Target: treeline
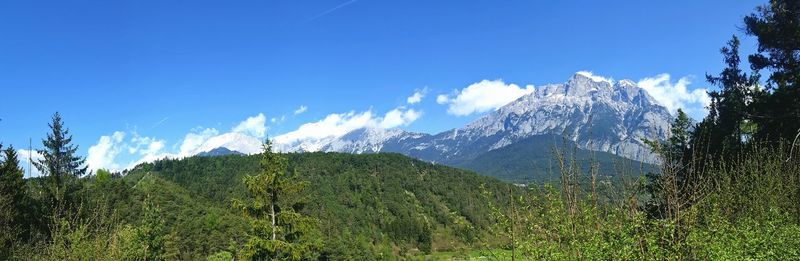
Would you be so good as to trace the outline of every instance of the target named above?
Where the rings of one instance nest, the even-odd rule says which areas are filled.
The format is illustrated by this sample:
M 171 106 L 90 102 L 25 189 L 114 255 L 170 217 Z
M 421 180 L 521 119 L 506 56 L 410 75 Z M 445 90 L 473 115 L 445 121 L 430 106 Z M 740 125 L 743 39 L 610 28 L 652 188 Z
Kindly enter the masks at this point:
M 43 176 L 24 180 L 14 148 L 5 148 L 0 176 L 2 224 L 2 259 L 45 260 L 185 260 L 282 259 L 311 260 L 395 259 L 445 251 L 468 251 L 479 245 L 481 240 L 494 236 L 487 232 L 492 222 L 479 188 L 483 187 L 500 195 L 512 189 L 513 185 L 465 171 L 412 159 L 398 154 L 355 155 L 335 153 L 312 153 L 290 154 L 273 153 L 268 142 L 261 154 L 249 156 L 193 157 L 182 159 L 166 159 L 140 165 L 120 174 L 100 169 L 92 174 L 85 169 L 83 159 L 75 156 L 76 147 L 60 116 L 57 112 L 50 123 L 51 131 L 43 141 L 42 160 L 33 163 Z M 497 205 L 508 206 L 507 198 L 500 196 L 488 200 Z
M 707 75 L 707 81 L 719 88 L 710 92 L 711 102 L 708 115 L 699 122 L 693 122 L 680 110 L 672 126 L 672 135 L 666 142 L 652 141 L 648 142 L 661 159 L 659 172 L 642 172 L 638 179 L 620 175 L 616 186 L 598 174 L 598 165 L 584 167 L 563 151 L 555 152 L 561 179 L 559 183 L 533 188 L 534 196 L 515 195 L 510 210 L 494 209 L 495 232 L 506 236 L 504 257 L 534 259 L 624 259 L 677 259 L 721 260 L 764 259 L 779 260 L 800 258 L 800 160 L 800 50 L 800 0 L 773 0 L 744 18 L 743 33 L 758 40 L 758 52 L 747 56 L 751 69 L 742 68 L 739 50 L 740 41 L 735 35 L 721 51 L 726 67 L 717 75 Z

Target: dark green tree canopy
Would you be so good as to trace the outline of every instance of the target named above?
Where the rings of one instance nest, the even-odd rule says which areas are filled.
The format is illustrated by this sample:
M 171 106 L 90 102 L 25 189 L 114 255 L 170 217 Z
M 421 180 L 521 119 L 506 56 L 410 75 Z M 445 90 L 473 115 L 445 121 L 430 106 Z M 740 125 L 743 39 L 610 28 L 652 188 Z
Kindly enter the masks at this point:
M 43 174 L 52 178 L 59 187 L 65 178 L 70 177 L 79 177 L 85 174 L 87 170 L 87 166 L 85 166 L 85 158 L 75 155 L 78 146 L 71 143 L 73 136 L 69 134 L 69 130 L 64 125 L 60 113 L 56 112 L 52 117 L 52 122 L 48 124 L 51 131 L 42 142 L 44 149 L 38 151 L 44 158 L 34 163 L 35 167 Z
M 276 259 L 307 260 L 316 259 L 321 248 L 319 237 L 316 233 L 318 220 L 301 214 L 303 197 L 301 194 L 307 183 L 296 179 L 294 173 L 288 170 L 288 160 L 285 155 L 273 152 L 270 141 L 266 140 L 263 145 L 263 150 L 260 161 L 261 173 L 254 176 L 248 176 L 244 177 L 244 183 L 252 198 L 252 202 L 246 205 L 241 203 L 237 204 L 251 220 L 252 230 L 243 252 L 245 257 L 255 260 Z
M 7 260 L 11 255 L 11 249 L 14 244 L 19 242 L 24 235 L 24 229 L 26 209 L 26 187 L 23 178 L 23 171 L 20 167 L 15 149 L 10 146 L 2 151 L 3 156 L 0 156 L 0 259 Z M 2 144 L 0 144 L 0 149 L 2 149 Z
M 87 166 L 85 166 L 85 158 L 76 155 L 79 146 L 72 144 L 72 135 L 69 134 L 69 130 L 65 127 L 60 114 L 57 111 L 52 117 L 52 122 L 48 124 L 51 131 L 42 142 L 44 148 L 38 151 L 43 158 L 33 163 L 42 175 L 46 176 L 45 182 L 46 192 L 51 201 L 59 208 L 70 207 L 71 197 L 78 188 L 73 186 L 78 183 L 73 182 L 85 174 L 87 170 Z
M 745 31 L 748 35 L 757 37 L 758 43 L 758 52 L 749 56 L 749 61 L 753 70 L 760 71 L 767 71 L 769 75 L 767 83 L 768 92 L 755 97 L 753 121 L 757 124 L 757 138 L 772 141 L 787 140 L 791 141 L 800 130 L 800 1 L 794 0 L 771 0 L 768 5 L 757 7 L 756 12 L 744 17 Z
M 714 149 L 716 157 L 719 151 L 728 154 L 732 154 L 741 149 L 743 142 L 742 138 L 744 133 L 743 127 L 751 113 L 748 103 L 752 98 L 755 92 L 758 92 L 758 74 L 749 75 L 740 69 L 740 59 L 739 52 L 740 40 L 734 35 L 730 41 L 721 50 L 726 66 L 718 76 L 706 75 L 708 82 L 719 87 L 719 89 L 708 93 L 713 101 L 709 107 L 709 114 L 705 122 L 706 126 L 704 135 L 709 135 L 708 146 Z

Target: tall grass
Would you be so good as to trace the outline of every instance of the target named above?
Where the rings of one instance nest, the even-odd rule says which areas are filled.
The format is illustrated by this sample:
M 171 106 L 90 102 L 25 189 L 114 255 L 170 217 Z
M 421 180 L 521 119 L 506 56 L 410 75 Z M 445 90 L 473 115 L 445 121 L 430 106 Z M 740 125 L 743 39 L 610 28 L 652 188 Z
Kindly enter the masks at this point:
M 683 166 L 666 159 L 661 161 L 660 170 L 648 180 L 645 173 L 624 173 L 625 167 L 616 168 L 622 173 L 598 173 L 594 163 L 588 169 L 580 167 L 573 153 L 563 150 L 554 150 L 560 178 L 559 182 L 509 191 L 508 197 L 513 203 L 508 209 L 491 206 L 496 224 L 492 231 L 505 239 L 502 247 L 513 251 L 511 259 L 612 260 L 647 259 L 651 260 L 762 259 L 800 259 L 800 201 L 800 161 L 797 156 L 790 157 L 784 146 L 776 147 L 753 145 L 729 161 L 714 161 L 694 162 Z M 679 173 L 693 167 L 692 182 L 679 182 L 687 177 Z M 655 213 L 647 204 L 662 204 Z M 658 185 L 652 194 L 645 191 L 654 184 Z

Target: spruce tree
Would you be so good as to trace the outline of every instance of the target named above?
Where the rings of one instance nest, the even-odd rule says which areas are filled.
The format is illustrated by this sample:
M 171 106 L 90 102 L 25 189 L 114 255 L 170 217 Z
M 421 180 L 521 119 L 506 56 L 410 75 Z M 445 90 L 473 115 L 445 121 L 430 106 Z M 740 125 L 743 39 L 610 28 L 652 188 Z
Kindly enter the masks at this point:
M 699 138 L 707 141 L 708 150 L 714 157 L 735 155 L 742 147 L 744 142 L 743 137 L 746 133 L 745 125 L 749 123 L 749 115 L 748 102 L 758 90 L 757 86 L 758 80 L 758 75 L 749 76 L 740 69 L 740 61 L 739 50 L 740 40 L 734 35 L 726 46 L 721 49 L 726 66 L 718 76 L 706 75 L 707 81 L 719 87 L 719 90 L 709 92 L 712 102 L 709 113 L 704 124 L 709 125 L 702 129 L 708 132 L 701 134 L 709 136 Z
M 25 183 L 23 179 L 23 171 L 20 167 L 16 152 L 12 146 L 10 146 L 2 151 L 3 155 L 0 162 L 0 260 L 6 260 L 11 258 L 12 250 L 15 243 L 19 243 L 20 239 L 23 235 L 26 200 L 25 189 Z M 2 149 L 2 144 L 0 144 L 0 149 Z
M 48 124 L 51 131 L 42 141 L 44 149 L 37 151 L 44 157 L 40 160 L 33 163 L 42 175 L 47 176 L 47 190 L 52 198 L 59 204 L 64 199 L 66 187 L 73 180 L 85 174 L 87 170 L 85 164 L 85 158 L 75 155 L 78 145 L 71 144 L 72 138 L 68 130 L 64 125 L 60 114 L 57 111 L 52 117 L 52 122 Z
M 252 198 L 252 202 L 246 204 L 236 203 L 244 212 L 245 216 L 251 219 L 251 232 L 242 253 L 244 257 L 254 260 L 307 260 L 316 259 L 321 246 L 316 229 L 316 220 L 300 213 L 303 205 L 302 192 L 307 183 L 297 180 L 293 172 L 288 171 L 288 160 L 283 154 L 272 152 L 271 142 L 268 140 L 264 142 L 260 161 L 261 171 L 259 175 L 244 177 L 244 183 Z

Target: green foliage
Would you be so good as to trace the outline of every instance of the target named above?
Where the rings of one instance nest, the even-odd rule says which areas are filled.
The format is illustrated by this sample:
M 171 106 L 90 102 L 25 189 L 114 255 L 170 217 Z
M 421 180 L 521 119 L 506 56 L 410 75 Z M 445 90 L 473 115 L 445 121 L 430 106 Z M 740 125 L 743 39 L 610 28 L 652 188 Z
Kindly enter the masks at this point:
M 147 250 L 140 237 L 138 238 L 136 229 L 129 225 L 117 225 L 118 221 L 114 215 L 110 215 L 108 209 L 97 208 L 92 210 L 90 217 L 82 217 L 74 213 L 68 213 L 52 216 L 48 226 L 50 230 L 50 240 L 46 245 L 38 246 L 31 252 L 26 254 L 25 259 L 42 260 L 145 260 L 147 256 Z
M 230 261 L 234 260 L 233 254 L 229 252 L 225 251 L 221 251 L 209 256 L 206 260 L 211 261 Z
M 159 260 L 164 259 L 165 251 L 165 242 L 164 238 L 166 234 L 164 230 L 165 223 L 161 216 L 160 210 L 149 199 L 145 198 L 142 210 L 143 214 L 140 225 L 136 228 L 135 235 L 135 242 L 143 247 L 146 259 L 151 260 Z
M 412 159 L 398 154 L 355 155 L 336 153 L 303 153 L 299 154 L 280 154 L 288 159 L 287 169 L 293 170 L 295 178 L 308 184 L 303 200 L 285 199 L 305 205 L 299 213 L 319 219 L 319 237 L 323 243 L 321 257 L 335 260 L 376 259 L 383 257 L 420 254 L 427 250 L 429 240 L 431 252 L 469 248 L 487 233 L 485 229 L 491 222 L 477 188 L 484 182 L 490 191 L 506 191 L 511 185 L 465 171 Z M 199 259 L 220 251 L 226 251 L 237 254 L 246 241 L 245 234 L 246 221 L 240 214 L 242 210 L 229 208 L 234 199 L 249 203 L 250 198 L 243 182 L 244 177 L 259 175 L 261 155 L 245 156 L 232 155 L 219 157 L 194 157 L 178 160 L 163 160 L 139 166 L 124 178 L 137 191 L 145 191 L 161 209 L 167 221 L 166 231 L 177 230 L 182 255 Z M 496 198 L 497 205 L 504 205 L 505 198 Z M 218 229 L 205 230 L 207 225 Z
M 21 240 L 25 238 L 24 229 L 26 214 L 26 208 L 27 200 L 25 186 L 23 178 L 23 172 L 19 164 L 16 152 L 12 146 L 2 150 L 2 157 L 0 157 L 0 259 L 9 259 L 12 254 L 12 250 L 18 245 Z M 2 149 L 2 144 L 0 144 L 0 149 Z
M 800 8 L 800 2 L 793 0 L 770 0 L 769 4 L 756 8 L 755 12 L 744 18 L 744 30 L 748 35 L 756 37 L 758 44 L 758 52 L 748 57 L 752 69 L 757 72 L 762 71 L 768 72 L 767 91 L 759 93 L 753 97 L 753 114 L 751 118 L 757 127 L 756 132 L 756 139 L 764 141 L 771 141 L 775 144 L 780 140 L 792 141 L 800 131 L 800 57 L 797 52 L 800 48 Z
M 76 211 L 79 206 L 79 200 L 71 197 L 76 195 L 75 191 L 80 190 L 80 183 L 74 181 L 86 173 L 85 158 L 76 155 L 78 146 L 72 143 L 72 135 L 69 134 L 69 130 L 65 127 L 60 114 L 57 111 L 52 117 L 52 122 L 48 124 L 50 131 L 42 142 L 44 149 L 37 151 L 42 155 L 42 159 L 32 163 L 47 179 L 40 179 L 43 183 L 48 202 L 44 205 L 51 208 L 48 214 L 58 215 L 63 213 L 56 213 L 56 211 L 67 212 Z
M 749 76 L 741 70 L 740 65 L 739 50 L 740 40 L 734 35 L 726 46 L 721 49 L 726 66 L 718 76 L 706 75 L 707 81 L 719 87 L 719 91 L 710 91 L 711 103 L 709 107 L 709 114 L 702 124 L 708 125 L 703 128 L 704 133 L 695 133 L 696 138 L 707 137 L 705 146 L 715 149 L 711 151 L 702 151 L 706 153 L 710 153 L 712 158 L 728 157 L 739 152 L 744 143 L 743 135 L 748 134 L 743 128 L 751 113 L 751 109 L 747 107 L 748 100 L 760 91 L 757 86 L 759 77 L 755 74 Z
M 542 183 L 557 180 L 558 176 L 553 157 L 553 148 L 566 149 L 573 148 L 576 159 L 584 168 L 588 168 L 593 160 L 603 168 L 599 171 L 608 174 L 615 174 L 619 172 L 630 172 L 637 173 L 642 169 L 646 170 L 655 169 L 652 165 L 638 162 L 609 153 L 592 151 L 575 148 L 575 143 L 557 135 L 539 135 L 522 140 L 501 148 L 489 151 L 469 160 L 453 163 L 454 166 L 471 170 L 483 175 L 495 177 L 504 181 L 518 183 Z
M 721 216 L 731 218 L 727 223 L 737 230 L 743 224 L 770 222 L 774 217 L 759 217 L 741 216 L 743 213 L 767 213 L 777 208 L 780 215 L 798 216 L 796 207 L 785 207 L 786 202 L 793 204 L 800 202 L 796 197 L 776 196 L 777 191 L 797 196 L 797 179 L 787 173 L 796 173 L 797 169 L 787 169 L 786 164 L 792 164 L 798 157 L 791 152 L 796 145 L 796 137 L 800 136 L 800 76 L 800 66 L 796 52 L 800 43 L 797 39 L 800 34 L 800 3 L 794 1 L 772 0 L 769 5 L 758 7 L 755 13 L 744 18 L 746 34 L 757 37 L 759 44 L 758 52 L 749 56 L 750 66 L 754 71 L 749 75 L 740 68 L 739 40 L 735 35 L 721 51 L 726 66 L 718 76 L 707 75 L 707 80 L 720 88 L 709 93 L 712 99 L 708 116 L 696 125 L 677 121 L 673 125 L 673 137 L 661 147 L 667 149 L 660 151 L 663 163 L 659 173 L 650 176 L 652 182 L 648 185 L 651 197 L 647 209 L 651 217 L 670 220 L 682 231 L 674 234 L 677 242 L 685 242 L 689 235 L 704 228 L 684 228 L 685 213 L 696 211 L 707 213 L 722 212 Z M 759 87 L 760 71 L 768 71 L 769 75 L 766 90 Z M 704 206 L 710 199 L 714 199 L 714 209 Z M 685 134 L 688 129 L 692 129 L 687 139 Z M 749 208 L 762 210 L 753 212 Z
M 244 183 L 253 200 L 246 205 L 241 203 L 237 204 L 251 221 L 251 232 L 242 252 L 244 257 L 254 260 L 277 259 L 306 260 L 315 259 L 319 254 L 321 243 L 316 232 L 317 220 L 300 213 L 303 206 L 303 200 L 299 198 L 307 183 L 295 179 L 293 172 L 288 171 L 288 161 L 284 155 L 272 152 L 271 143 L 268 139 L 263 145 L 260 164 L 262 172 L 258 175 L 244 177 Z
M 648 218 L 637 202 L 643 184 L 639 181 L 619 182 L 622 186 L 598 195 L 608 199 L 605 204 L 593 202 L 590 186 L 578 190 L 576 200 L 569 196 L 570 186 L 562 185 L 560 189 L 547 185 L 529 188 L 533 193 L 524 196 L 522 187 L 504 194 L 513 199 L 512 208 L 502 209 L 489 204 L 496 226 L 492 226 L 493 233 L 502 236 L 505 246 L 516 258 L 572 260 L 617 260 L 712 259 L 731 260 L 754 259 L 800 259 L 800 240 L 795 236 L 800 226 L 800 188 L 800 164 L 796 161 L 785 162 L 786 150 L 766 147 L 743 151 L 734 165 L 720 161 L 710 165 L 706 176 L 721 177 L 716 186 L 707 188 L 695 203 L 666 218 Z M 484 192 L 489 197 L 494 193 Z
M 95 174 L 95 182 L 99 184 L 102 184 L 107 182 L 111 179 L 112 175 L 108 170 L 104 169 L 98 169 Z
M 77 149 L 58 112 L 53 115 L 49 133 L 43 141 L 43 159 L 33 164 L 46 176 L 24 180 L 14 148 L 7 148 L 0 159 L 0 259 L 68 260 L 232 260 L 236 257 L 333 260 L 432 259 L 456 258 L 590 260 L 690 260 L 800 259 L 800 155 L 797 142 L 800 131 L 800 60 L 800 1 L 772 0 L 744 19 L 745 33 L 758 39 L 758 52 L 748 56 L 752 72 L 748 74 L 740 67 L 739 38 L 733 37 L 721 51 L 726 67 L 716 76 L 707 76 L 708 81 L 720 88 L 710 93 L 712 100 L 708 116 L 696 125 L 680 110 L 666 142 L 647 142 L 663 157 L 657 170 L 606 154 L 567 149 L 574 144 L 541 147 L 555 142 L 528 140 L 454 164 L 513 181 L 550 183 L 515 186 L 473 173 L 392 154 L 355 155 L 335 153 L 279 154 L 265 144 L 265 154 L 249 156 L 194 157 L 143 164 L 123 174 L 100 170 L 93 176 L 86 176 L 85 159 L 76 156 Z M 761 72 L 768 73 L 765 89 L 758 85 Z M 646 178 L 629 175 L 638 171 L 654 170 Z M 554 179 L 544 179 L 541 173 L 554 174 Z
M 661 142 L 646 141 L 660 158 L 661 162 L 661 169 L 655 172 L 649 172 L 646 176 L 648 183 L 645 188 L 650 197 L 645 207 L 650 217 L 661 218 L 678 210 L 671 208 L 676 201 L 684 203 L 690 201 L 690 197 L 694 196 L 693 185 L 699 182 L 695 173 L 698 159 L 694 157 L 696 144 L 691 131 L 693 124 L 692 120 L 679 108 L 676 117 L 671 126 L 671 136 L 667 141 Z
M 135 188 L 133 202 L 148 202 L 147 204 L 138 206 L 137 219 L 130 221 L 136 225 L 137 231 L 148 224 L 153 224 L 155 228 L 159 227 L 159 219 L 163 220 L 163 227 L 159 228 L 160 232 L 152 235 L 159 237 L 163 244 L 154 244 L 163 246 L 163 254 L 166 259 L 199 260 L 203 259 L 209 255 L 222 251 L 231 251 L 237 248 L 231 248 L 232 244 L 238 247 L 244 240 L 247 225 L 245 220 L 240 216 L 238 211 L 215 203 L 204 197 L 201 191 L 190 191 L 154 173 L 135 173 L 126 177 L 127 183 Z M 146 222 L 147 213 L 152 213 L 150 222 Z M 149 211 L 144 211 L 148 203 L 151 207 Z

